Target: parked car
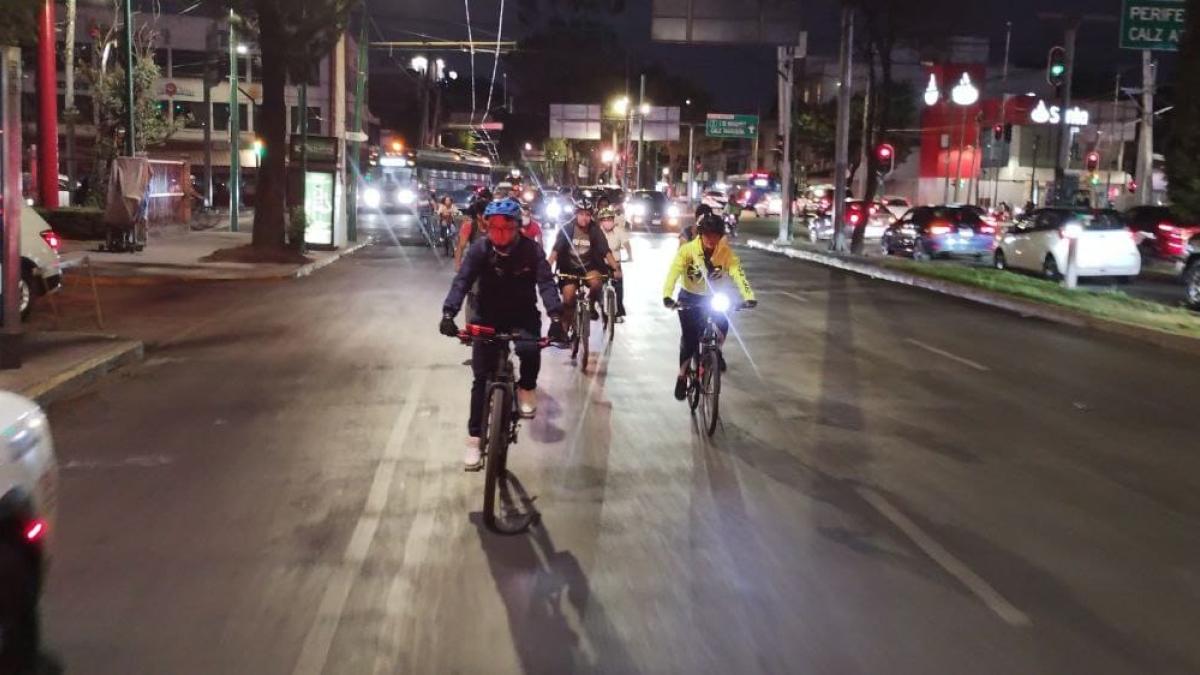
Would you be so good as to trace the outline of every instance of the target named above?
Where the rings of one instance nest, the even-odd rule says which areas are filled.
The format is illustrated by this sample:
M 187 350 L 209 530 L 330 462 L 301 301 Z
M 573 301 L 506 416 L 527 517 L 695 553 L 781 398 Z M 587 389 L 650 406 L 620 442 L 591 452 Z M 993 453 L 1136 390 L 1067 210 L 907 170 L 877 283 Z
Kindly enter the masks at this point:
M 890 212 L 882 202 L 873 202 L 868 205 L 864 200 L 850 200 L 845 201 L 845 227 L 850 230 L 857 226 L 865 217 L 868 221 L 864 235 L 864 239 L 880 239 L 894 220 Z M 808 228 L 810 241 L 832 239 L 834 230 L 832 224 L 833 215 L 831 208 L 817 213 L 815 218 L 809 222 Z
M 0 443 L 3 453 L 0 457 L 0 672 L 11 673 L 37 672 L 34 666 L 40 658 L 39 603 L 49 551 L 50 536 L 53 531 L 57 489 L 57 469 L 52 438 L 46 417 L 35 402 L 13 393 L 0 391 Z
M 995 247 L 996 226 L 986 220 L 982 210 L 973 206 L 947 206 L 926 206 L 908 210 L 901 218 L 887 229 L 881 238 L 881 247 L 885 255 L 906 254 L 917 260 L 925 260 L 937 256 L 973 256 L 978 258 L 991 253 Z
M 893 195 L 891 196 L 885 196 L 881 199 L 895 218 L 900 218 L 911 208 L 911 204 L 909 200 L 903 197 Z
M 1182 277 L 1185 287 L 1185 303 L 1192 309 L 1200 310 L 1200 233 L 1191 237 L 1187 245 L 1187 255 L 1184 270 Z
M 62 271 L 58 252 L 61 244 L 60 238 L 33 208 L 23 204 L 21 214 L 21 269 L 19 289 L 20 298 L 19 305 L 22 318 L 28 318 L 34 301 L 37 297 L 56 290 L 62 283 Z M 4 291 L 0 287 L 0 298 Z
M 663 192 L 644 190 L 639 190 L 630 194 L 624 204 L 624 211 L 628 227 L 646 227 L 650 225 L 661 226 L 668 207 L 668 199 Z
M 1176 262 L 1182 261 L 1186 255 L 1188 242 L 1191 237 L 1200 233 L 1200 223 L 1183 223 L 1168 206 L 1136 206 L 1125 213 L 1125 219 L 1130 229 L 1134 233 L 1139 250 L 1146 259 L 1159 259 Z
M 1134 239 L 1117 211 L 1083 208 L 1059 208 L 1038 209 L 1015 223 L 999 240 L 993 256 L 994 266 L 999 269 L 1011 268 L 1039 272 L 1048 279 L 1058 279 L 1067 272 L 1070 238 L 1077 238 L 1077 272 L 1080 277 L 1095 276 L 1109 276 L 1124 281 L 1137 276 L 1141 269 L 1141 258 Z
M 764 197 L 755 204 L 754 209 L 758 217 L 763 218 L 774 215 L 782 215 L 782 195 L 778 192 L 769 192 Z

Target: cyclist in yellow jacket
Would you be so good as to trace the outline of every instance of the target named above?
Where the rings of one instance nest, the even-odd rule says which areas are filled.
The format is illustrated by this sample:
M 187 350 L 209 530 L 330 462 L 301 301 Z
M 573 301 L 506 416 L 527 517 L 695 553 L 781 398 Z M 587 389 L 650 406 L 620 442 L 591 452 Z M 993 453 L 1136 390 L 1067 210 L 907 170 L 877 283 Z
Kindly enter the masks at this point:
M 728 331 L 728 319 L 725 314 L 711 309 L 706 301 L 712 294 L 725 290 L 732 285 L 743 300 L 743 307 L 754 307 L 758 303 L 743 271 L 740 261 L 725 238 L 725 222 L 719 215 L 709 214 L 702 217 L 696 227 L 698 236 L 691 241 L 681 245 L 667 275 L 663 291 L 663 305 L 674 310 L 678 305 L 681 328 L 680 365 L 674 392 L 676 400 L 684 400 L 686 393 L 685 375 L 688 363 L 697 352 L 707 317 L 711 314 L 720 334 L 719 339 L 723 342 Z M 674 296 L 677 284 L 681 287 L 677 301 Z M 723 356 L 720 368 L 725 369 Z

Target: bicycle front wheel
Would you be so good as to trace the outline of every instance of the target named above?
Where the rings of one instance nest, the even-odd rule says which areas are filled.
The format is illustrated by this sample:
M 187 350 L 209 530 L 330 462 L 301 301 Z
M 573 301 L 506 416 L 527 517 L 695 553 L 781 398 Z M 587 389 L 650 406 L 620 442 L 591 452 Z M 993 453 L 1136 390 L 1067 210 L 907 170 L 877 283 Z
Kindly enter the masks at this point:
M 719 363 L 719 351 L 713 350 L 705 353 L 701 360 L 702 365 L 700 381 L 700 408 L 702 428 L 706 434 L 711 437 L 715 432 L 719 418 L 719 401 L 721 385 L 721 373 Z
M 586 372 L 588 363 L 590 347 L 590 337 L 591 319 L 590 317 L 591 307 L 590 301 L 581 303 L 577 311 L 577 319 L 578 325 L 577 334 L 580 346 L 581 355 L 579 362 L 581 372 Z
M 496 530 L 496 498 L 503 486 L 508 446 L 509 407 L 508 394 L 502 387 L 496 387 L 491 390 L 488 403 L 487 434 L 485 453 L 485 482 L 483 508 L 483 517 L 485 525 L 492 530 Z
M 604 298 L 604 310 L 606 321 L 607 338 L 610 342 L 615 336 L 615 327 L 617 314 L 616 291 L 612 286 L 608 286 L 605 291 Z

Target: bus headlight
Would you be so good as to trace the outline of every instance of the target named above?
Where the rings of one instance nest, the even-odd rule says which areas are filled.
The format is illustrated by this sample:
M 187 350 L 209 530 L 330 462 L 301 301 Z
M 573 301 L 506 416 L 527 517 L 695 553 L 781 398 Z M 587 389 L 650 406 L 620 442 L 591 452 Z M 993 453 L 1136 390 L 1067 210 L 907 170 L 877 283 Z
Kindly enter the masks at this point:
M 375 209 L 379 207 L 381 203 L 381 193 L 377 188 L 369 187 L 363 191 L 363 204 L 369 208 Z
M 413 204 L 416 198 L 415 194 L 412 190 L 406 189 L 400 189 L 397 194 L 397 201 L 403 205 L 409 205 Z

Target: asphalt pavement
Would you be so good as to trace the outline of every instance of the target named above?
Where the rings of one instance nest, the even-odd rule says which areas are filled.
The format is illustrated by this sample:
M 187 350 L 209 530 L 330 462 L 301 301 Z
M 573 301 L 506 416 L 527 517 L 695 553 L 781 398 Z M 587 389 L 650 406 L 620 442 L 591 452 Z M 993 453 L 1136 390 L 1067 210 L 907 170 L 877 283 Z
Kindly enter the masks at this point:
M 542 525 L 526 536 L 499 537 L 480 525 L 482 475 L 461 471 L 469 382 L 465 348 L 435 330 L 452 265 L 426 248 L 387 239 L 305 279 L 275 284 L 231 283 L 191 300 L 176 297 L 178 317 L 198 313 L 151 347 L 145 363 L 49 410 L 62 466 L 61 501 L 45 618 L 47 642 L 73 673 L 1179 673 L 1200 671 L 1194 621 L 1200 601 L 1200 470 L 1195 399 L 1196 359 L 750 251 L 741 252 L 761 305 L 735 316 L 722 402 L 723 427 L 707 441 L 672 394 L 679 331 L 676 316 L 660 308 L 660 285 L 675 244 L 670 237 L 638 235 L 626 283 L 629 317 L 610 346 L 597 335 L 586 375 L 561 351 L 545 351 L 539 418 L 526 424 L 508 462 L 542 513 Z

